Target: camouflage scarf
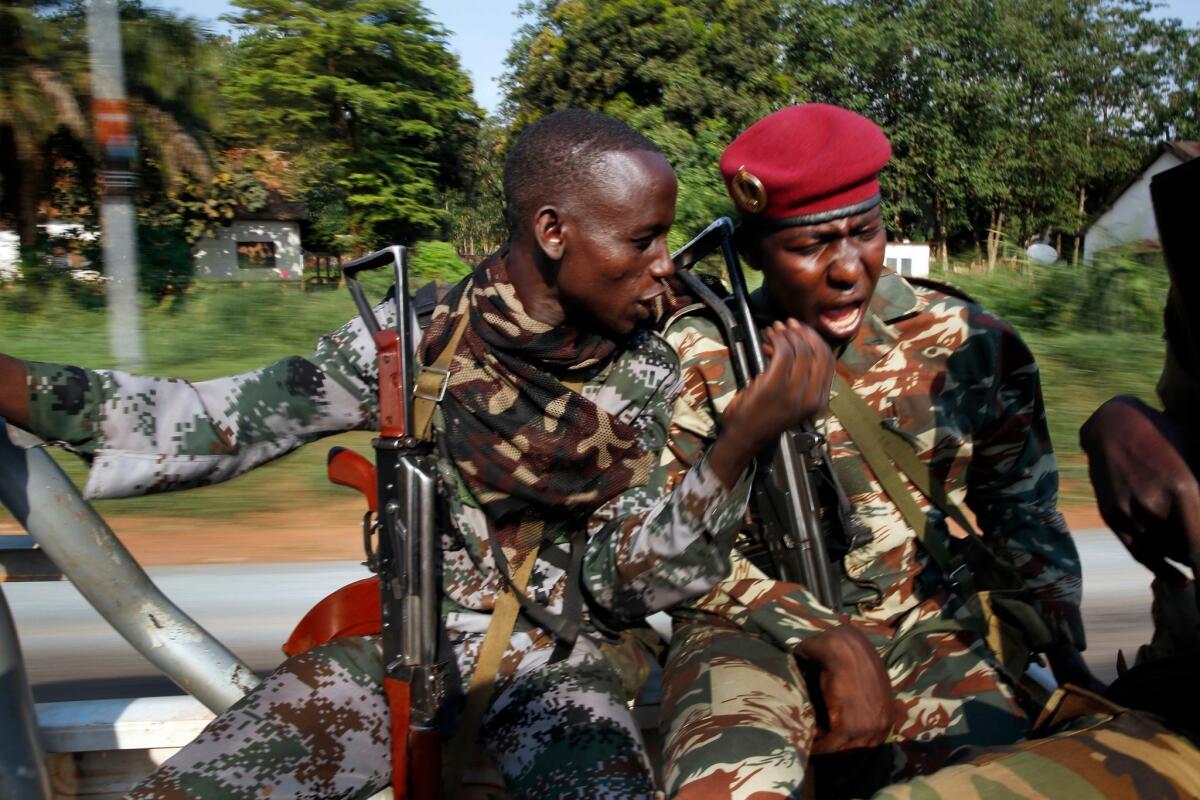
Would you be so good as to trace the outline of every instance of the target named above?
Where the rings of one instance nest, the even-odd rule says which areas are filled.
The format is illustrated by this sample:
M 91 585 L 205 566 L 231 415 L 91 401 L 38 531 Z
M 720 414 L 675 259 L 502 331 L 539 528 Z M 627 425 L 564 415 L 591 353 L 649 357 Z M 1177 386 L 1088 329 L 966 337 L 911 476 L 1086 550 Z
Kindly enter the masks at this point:
M 622 350 L 618 342 L 565 324 L 554 328 L 527 315 L 509 280 L 504 251 L 483 261 L 471 276 L 454 287 L 435 311 L 423 340 L 420 356 L 423 364 L 433 363 L 450 338 L 461 313 L 469 313 L 469 323 L 457 347 L 441 409 L 445 423 L 444 444 L 473 497 L 482 505 L 500 546 L 520 552 L 537 543 L 518 542 L 517 531 L 527 511 L 547 522 L 583 522 L 593 511 L 618 494 L 648 481 L 653 455 L 642 450 L 638 430 L 616 418 L 562 382 L 581 383 L 597 376 Z

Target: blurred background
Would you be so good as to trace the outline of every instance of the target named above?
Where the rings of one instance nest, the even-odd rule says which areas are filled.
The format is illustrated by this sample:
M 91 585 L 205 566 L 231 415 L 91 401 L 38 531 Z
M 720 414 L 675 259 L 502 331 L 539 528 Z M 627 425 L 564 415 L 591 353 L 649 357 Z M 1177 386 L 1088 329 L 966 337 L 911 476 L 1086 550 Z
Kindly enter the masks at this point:
M 124 104 L 114 107 L 98 82 L 96 2 L 4 1 L 0 6 L 0 349 L 25 358 L 134 369 L 196 380 L 243 371 L 301 352 L 354 314 L 336 271 L 341 261 L 393 242 L 415 245 L 414 268 L 423 279 L 451 281 L 504 240 L 500 170 L 512 137 L 546 112 L 569 106 L 599 109 L 627 120 L 662 146 L 681 178 L 676 245 L 729 207 L 715 164 L 726 142 L 763 114 L 790 103 L 816 100 L 845 104 L 878 120 L 892 140 L 896 156 L 883 178 L 891 264 L 903 272 L 954 282 L 1020 329 L 1041 362 L 1053 437 L 1064 469 L 1064 504 L 1084 528 L 1097 525 L 1075 432 L 1093 408 L 1117 391 L 1152 399 L 1162 355 L 1161 313 L 1167 282 L 1144 189 L 1151 173 L 1200 154 L 1200 5 L 1193 0 L 1159 4 L 1137 0 L 558 0 L 477 2 L 369 0 L 110 1 Z M 268 534 L 274 558 L 355 557 L 358 504 L 323 479 L 324 447 L 315 446 L 226 485 L 173 495 L 100 503 L 100 510 L 152 560 L 253 558 L 243 532 L 313 529 L 311 546 Z M 105 243 L 104 208 L 127 202 L 136 214 L 129 247 L 114 256 Z M 105 312 L 113 287 L 137 279 L 133 305 Z M 136 353 L 122 352 L 114 330 L 141 337 Z M 337 439 L 365 449 L 367 433 Z M 62 454 L 75 478 L 84 467 Z M 178 529 L 195 545 L 181 552 Z M 125 257 L 132 278 L 116 278 Z

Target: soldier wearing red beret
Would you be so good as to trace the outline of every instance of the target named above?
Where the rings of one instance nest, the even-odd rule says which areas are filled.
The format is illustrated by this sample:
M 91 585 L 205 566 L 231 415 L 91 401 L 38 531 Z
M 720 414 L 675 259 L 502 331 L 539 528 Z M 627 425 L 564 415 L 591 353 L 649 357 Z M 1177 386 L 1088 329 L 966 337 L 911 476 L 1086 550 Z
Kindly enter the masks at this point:
M 1059 679 L 1092 680 L 1081 662 L 1080 569 L 1077 552 L 1056 506 L 1057 476 L 1034 359 L 1011 327 L 952 290 L 884 270 L 885 234 L 878 177 L 892 154 L 887 138 L 874 122 L 837 106 L 813 104 L 782 109 L 751 126 L 726 149 L 719 165 L 739 214 L 742 250 L 765 280 L 751 300 L 765 323 L 810 326 L 834 350 L 838 360 L 830 414 L 817 423 L 856 520 L 871 536 L 834 566 L 842 581 L 842 607 L 824 608 L 802 585 L 782 583 L 736 552 L 731 576 L 702 599 L 679 611 L 663 683 L 664 778 L 671 797 L 798 798 L 809 773 L 809 754 L 852 751 L 872 758 L 814 770 L 825 798 L 828 777 L 852 779 L 843 791 L 869 794 L 893 778 L 937 769 L 960 744 L 1010 744 L 1029 732 L 1030 701 L 1018 685 L 1029 654 L 1013 644 L 1048 650 Z M 717 326 L 700 314 L 674 320 L 665 331 L 690 379 L 680 400 L 691 408 L 678 416 L 694 436 L 696 451 L 717 431 L 721 414 L 736 392 Z M 988 552 L 1031 614 L 1030 629 L 1007 639 L 987 636 L 988 624 L 998 620 L 969 578 Z M 972 527 L 990 551 L 952 543 L 947 518 Z

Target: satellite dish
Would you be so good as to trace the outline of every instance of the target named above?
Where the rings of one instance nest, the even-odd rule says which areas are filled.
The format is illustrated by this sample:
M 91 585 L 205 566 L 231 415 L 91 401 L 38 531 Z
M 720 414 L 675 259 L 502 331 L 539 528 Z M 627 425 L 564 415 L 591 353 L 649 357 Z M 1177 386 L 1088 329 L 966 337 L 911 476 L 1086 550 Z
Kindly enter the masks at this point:
M 1026 253 L 1027 257 L 1032 261 L 1039 264 L 1052 264 L 1056 262 L 1058 258 L 1057 250 L 1053 247 L 1047 244 L 1038 242 L 1031 245 L 1027 248 Z

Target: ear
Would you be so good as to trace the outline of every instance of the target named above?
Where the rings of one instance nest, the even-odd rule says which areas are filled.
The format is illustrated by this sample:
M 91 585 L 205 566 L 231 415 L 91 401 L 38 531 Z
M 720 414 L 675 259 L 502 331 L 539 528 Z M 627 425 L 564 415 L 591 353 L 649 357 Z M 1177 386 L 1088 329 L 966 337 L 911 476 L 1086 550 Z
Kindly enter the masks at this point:
M 533 233 L 539 247 L 550 260 L 555 261 L 561 260 L 564 252 L 564 234 L 562 218 L 559 209 L 554 206 L 543 206 L 537 212 L 533 227 Z

